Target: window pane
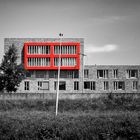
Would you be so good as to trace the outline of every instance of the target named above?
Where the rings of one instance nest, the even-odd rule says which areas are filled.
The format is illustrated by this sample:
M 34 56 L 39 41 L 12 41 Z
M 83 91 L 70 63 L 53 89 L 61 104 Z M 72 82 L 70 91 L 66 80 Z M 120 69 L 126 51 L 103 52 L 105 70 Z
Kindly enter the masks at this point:
M 66 82 L 64 81 L 60 81 L 59 84 L 59 90 L 66 90 Z M 54 90 L 57 90 L 57 82 L 54 82 Z
M 108 78 L 108 70 L 97 70 L 97 78 Z
M 74 83 L 74 90 L 79 90 L 79 83 L 80 82 L 76 81 Z
M 38 90 L 49 90 L 49 82 L 47 81 L 38 81 Z
M 24 90 L 29 90 L 29 81 L 25 81 L 24 84 Z
M 84 82 L 84 89 L 90 89 L 90 82 Z

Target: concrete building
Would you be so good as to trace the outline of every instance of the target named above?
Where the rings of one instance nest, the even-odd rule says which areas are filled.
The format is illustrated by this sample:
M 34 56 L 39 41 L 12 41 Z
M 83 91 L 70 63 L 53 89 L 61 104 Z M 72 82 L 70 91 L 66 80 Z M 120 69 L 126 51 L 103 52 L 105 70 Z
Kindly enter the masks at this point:
M 58 68 L 59 55 L 60 51 L 60 45 L 61 47 L 61 57 L 60 86 L 59 84 L 60 93 L 111 93 L 109 92 L 116 93 L 140 93 L 140 65 L 83 65 L 84 43 L 84 38 L 63 38 L 61 43 L 59 38 L 5 38 L 4 43 L 4 51 L 6 52 L 13 43 L 16 47 L 18 52 L 18 61 L 17 59 L 18 64 L 24 63 L 25 69 L 29 70 L 29 74 L 27 75 L 25 80 L 22 81 L 19 88 L 17 92 L 20 93 L 56 93 L 57 86 Z

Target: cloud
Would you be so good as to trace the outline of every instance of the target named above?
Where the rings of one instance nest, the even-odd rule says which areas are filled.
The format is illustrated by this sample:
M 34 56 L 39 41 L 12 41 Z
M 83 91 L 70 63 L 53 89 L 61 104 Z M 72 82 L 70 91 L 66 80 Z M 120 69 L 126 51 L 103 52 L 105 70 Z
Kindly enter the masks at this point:
M 89 22 L 92 23 L 101 23 L 99 22 L 103 23 L 101 22 L 106 23 L 112 23 L 126 20 L 127 18 L 127 16 L 104 16 L 100 17 L 93 17 L 89 18 Z
M 107 52 L 111 52 L 117 50 L 118 46 L 114 44 L 109 44 L 102 46 L 96 46 L 92 44 L 89 44 L 85 45 L 85 52 L 90 53 L 96 53 Z

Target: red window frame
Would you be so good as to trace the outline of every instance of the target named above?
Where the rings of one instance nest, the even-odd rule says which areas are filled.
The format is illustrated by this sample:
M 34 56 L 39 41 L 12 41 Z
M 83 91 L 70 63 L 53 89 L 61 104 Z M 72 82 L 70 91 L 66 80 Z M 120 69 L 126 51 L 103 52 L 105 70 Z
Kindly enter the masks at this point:
M 55 66 L 54 63 L 54 58 L 59 58 L 59 54 L 54 54 L 54 46 L 60 45 L 60 42 L 28 42 L 24 43 L 24 68 L 28 70 L 57 70 L 58 68 L 58 66 Z M 61 58 L 76 58 L 76 65 L 74 66 L 61 66 L 60 69 L 63 70 L 79 70 L 80 68 L 80 43 L 78 42 L 63 42 L 62 41 L 61 46 L 65 45 L 76 46 L 76 54 L 61 54 Z M 28 46 L 50 46 L 50 54 L 28 54 Z M 50 58 L 50 66 L 28 66 L 28 58 Z

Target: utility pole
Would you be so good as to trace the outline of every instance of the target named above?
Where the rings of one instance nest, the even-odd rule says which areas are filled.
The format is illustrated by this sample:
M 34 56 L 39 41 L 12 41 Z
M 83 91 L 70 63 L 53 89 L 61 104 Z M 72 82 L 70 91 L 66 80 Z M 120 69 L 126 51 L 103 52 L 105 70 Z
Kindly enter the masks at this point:
M 60 80 L 59 82 L 60 77 L 60 73 L 61 61 L 61 46 L 63 34 L 61 33 L 59 34 L 60 40 L 60 45 L 59 54 L 58 67 L 58 75 L 57 88 L 56 102 L 56 117 L 58 113 L 58 108 L 59 94 L 59 84 Z

